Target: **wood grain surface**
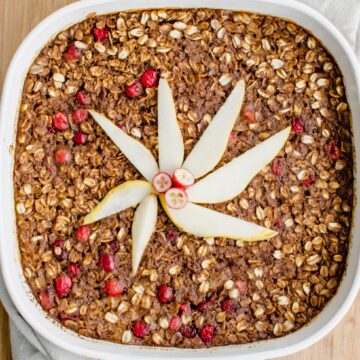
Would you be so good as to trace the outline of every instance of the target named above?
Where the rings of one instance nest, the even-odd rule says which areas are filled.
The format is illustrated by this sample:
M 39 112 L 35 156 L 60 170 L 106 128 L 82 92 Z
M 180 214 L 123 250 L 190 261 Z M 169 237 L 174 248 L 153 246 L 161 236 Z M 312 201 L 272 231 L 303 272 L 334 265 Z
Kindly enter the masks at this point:
M 73 0 L 0 0 L 0 80 L 1 88 L 5 74 L 6 69 L 13 54 L 20 42 L 35 25 L 49 14 L 59 8 L 73 2 Z M 360 359 L 360 343 L 357 338 L 360 334 L 360 296 L 358 295 L 357 300 L 347 315 L 337 327 L 327 336 L 321 341 L 309 348 L 291 356 L 283 357 L 282 360 L 356 360 Z M 7 316 L 3 308 L 0 303 L 0 360 L 10 360 L 11 356 Z

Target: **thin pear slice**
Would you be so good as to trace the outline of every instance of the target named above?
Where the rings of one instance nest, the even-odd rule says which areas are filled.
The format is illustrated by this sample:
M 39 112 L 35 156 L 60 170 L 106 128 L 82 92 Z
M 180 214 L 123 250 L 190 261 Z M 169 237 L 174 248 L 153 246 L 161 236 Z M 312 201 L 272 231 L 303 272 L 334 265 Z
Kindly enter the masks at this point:
M 98 124 L 126 157 L 147 180 L 151 182 L 154 176 L 159 172 L 157 163 L 149 150 L 141 143 L 128 135 L 111 121 L 103 115 L 93 110 L 88 110 Z
M 197 178 L 201 177 L 211 171 L 218 163 L 221 159 L 227 147 L 229 137 L 241 109 L 245 93 L 245 83 L 242 79 L 236 85 L 229 96 L 226 100 L 204 132 L 186 159 L 182 167 L 188 170 Z
M 133 276 L 135 276 L 142 257 L 148 243 L 155 229 L 157 218 L 157 198 L 155 194 L 150 194 L 143 199 L 139 205 L 134 215 L 132 226 L 132 270 Z
M 109 216 L 127 209 L 128 208 L 135 206 L 140 202 L 148 195 L 154 191 L 151 184 L 149 182 L 140 180 L 133 181 L 128 181 L 110 190 L 103 200 L 84 218 L 84 224 L 88 224 L 92 223 Z
M 183 138 L 177 121 L 176 110 L 172 92 L 167 80 L 161 78 L 159 82 L 158 93 L 158 131 L 159 163 L 160 171 L 167 172 L 171 175 L 174 170 L 181 167 L 184 159 L 184 149 Z
M 284 145 L 290 133 L 290 126 L 252 148 L 215 171 L 187 189 L 187 192 L 189 201 L 197 203 L 219 203 L 227 201 L 234 198 L 242 192 L 253 178 L 257 174 L 269 163 L 274 159 Z
M 163 194 L 160 198 L 162 206 L 170 219 L 177 227 L 183 231 L 199 237 L 224 237 L 236 240 L 240 240 L 252 242 L 269 239 L 277 235 L 277 232 L 272 230 L 244 220 L 233 217 L 189 202 L 183 209 L 172 209 L 167 206 Z

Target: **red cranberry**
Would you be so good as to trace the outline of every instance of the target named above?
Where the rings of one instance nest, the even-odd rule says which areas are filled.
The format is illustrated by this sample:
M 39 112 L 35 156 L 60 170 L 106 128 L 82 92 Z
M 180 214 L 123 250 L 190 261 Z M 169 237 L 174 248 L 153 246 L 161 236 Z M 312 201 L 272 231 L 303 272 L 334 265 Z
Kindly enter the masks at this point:
M 157 297 L 158 295 L 158 300 L 163 304 L 169 303 L 173 299 L 174 295 L 174 291 L 173 288 L 167 285 L 161 285 L 158 291 Z
M 79 316 L 78 315 L 77 313 L 68 314 L 63 311 L 59 312 L 58 316 L 62 321 L 75 319 Z
M 113 255 L 108 253 L 105 253 L 101 255 L 100 260 L 100 267 L 106 272 L 112 272 L 115 268 L 115 263 Z
M 52 250 L 55 258 L 60 261 L 64 260 L 67 258 L 67 254 L 65 249 L 64 246 L 64 241 L 59 239 L 60 240 L 56 240 L 52 245 Z
M 150 332 L 150 328 L 148 324 L 143 321 L 139 320 L 138 320 L 134 322 L 133 326 L 133 330 L 134 336 L 135 336 L 139 338 L 143 338 L 149 335 Z
M 235 285 L 238 289 L 241 295 L 242 294 L 247 294 L 248 289 L 247 282 L 243 280 L 239 280 L 235 282 Z M 281 221 L 282 224 L 282 219 L 277 219 Z
M 125 91 L 127 96 L 131 98 L 138 96 L 139 96 L 143 93 L 143 89 L 142 84 L 138 81 L 137 81 L 132 84 L 128 86 L 127 86 Z
M 119 249 L 120 248 L 119 243 L 117 240 L 114 240 L 110 242 L 109 243 L 110 248 L 113 252 L 117 252 Z
M 75 143 L 82 145 L 86 143 L 87 136 L 83 133 L 82 132 L 78 132 L 74 135 L 73 139 Z
M 231 132 L 228 140 L 228 146 L 230 146 L 230 147 L 234 145 L 237 141 L 237 133 L 235 132 Z
M 297 134 L 302 134 L 304 132 L 305 128 L 305 126 L 301 118 L 295 118 L 292 124 L 291 128 L 292 132 L 296 133 Z
M 177 231 L 171 230 L 170 229 L 167 233 L 167 238 L 171 241 L 175 241 L 177 239 L 178 235 L 179 235 Z
M 212 300 L 207 300 L 199 304 L 196 308 L 196 310 L 200 312 L 204 312 L 213 305 L 214 305 L 214 301 Z
M 64 297 L 68 295 L 70 293 L 72 285 L 72 281 L 70 277 L 66 274 L 61 274 L 63 275 L 58 276 L 55 281 L 55 286 L 57 291 L 60 296 Z
M 157 71 L 153 69 L 147 69 L 143 74 L 140 79 L 142 85 L 146 88 L 153 88 L 157 86 L 159 81 L 159 75 Z
M 70 263 L 67 268 L 70 275 L 70 276 L 75 277 L 79 276 L 80 274 L 80 270 L 77 264 L 75 263 Z
M 82 90 L 77 93 L 76 98 L 79 103 L 79 104 L 84 105 L 90 105 L 92 101 L 91 95 L 90 94 L 83 90 Z
M 255 119 L 255 110 L 249 107 L 246 107 L 243 113 L 243 117 L 246 123 L 248 124 L 252 123 Z
M 95 28 L 93 32 L 94 35 L 96 39 L 96 41 L 104 42 L 105 41 L 108 39 L 108 32 L 106 28 Z
M 47 286 L 47 287 L 41 290 L 39 294 L 40 303 L 45 310 L 48 310 L 55 306 L 54 294 L 52 289 L 51 288 Z
M 106 280 L 104 289 L 103 289 L 106 294 L 110 296 L 114 297 L 123 293 L 125 288 L 124 284 L 120 281 L 117 279 L 114 278 Z
M 118 124 L 118 126 L 123 132 L 128 133 L 126 126 L 123 124 Z
M 75 232 L 75 236 L 77 240 L 83 242 L 87 242 L 89 239 L 91 231 L 89 226 L 85 225 L 83 225 L 78 228 L 77 228 Z
M 236 300 L 230 299 L 226 300 L 224 300 L 221 305 L 223 311 L 224 311 L 230 314 L 236 314 L 236 313 L 239 309 L 239 304 Z
M 170 320 L 169 325 L 169 329 L 175 331 L 179 330 L 180 328 L 182 323 L 181 320 L 180 316 L 175 316 Z
M 70 61 L 80 58 L 82 54 L 81 50 L 76 47 L 75 44 L 76 43 L 71 43 L 68 48 L 64 55 L 65 60 Z
M 61 112 L 58 112 L 52 116 L 52 120 L 53 126 L 54 128 L 60 131 L 64 131 L 64 130 L 68 129 L 68 120 L 65 114 Z
M 185 314 L 191 313 L 191 308 L 189 304 L 181 304 L 179 308 L 179 313 L 187 313 Z
M 277 157 L 272 161 L 271 165 L 271 169 L 274 175 L 278 177 L 282 176 L 283 174 L 282 166 L 283 162 L 283 159 L 278 157 Z
M 183 325 L 180 329 L 181 334 L 185 337 L 188 338 L 193 338 L 195 337 L 197 332 L 195 328 L 196 327 L 194 327 L 190 325 Z
M 335 161 L 339 159 L 341 154 L 341 153 L 340 149 L 338 145 L 334 140 L 330 140 L 326 145 L 325 148 L 328 155 L 330 159 Z
M 303 180 L 303 184 L 306 188 L 307 187 L 311 185 L 315 182 L 315 177 L 313 176 L 309 176 L 307 179 Z
M 275 227 L 279 229 L 282 229 L 284 227 L 284 223 L 282 219 L 281 218 L 277 218 L 276 220 L 275 218 L 274 225 Z
M 57 164 L 61 165 L 69 163 L 72 159 L 72 157 L 71 153 L 68 148 L 62 146 L 57 149 L 54 155 L 54 159 Z
M 79 124 L 84 121 L 87 120 L 88 116 L 88 111 L 85 109 L 76 109 L 72 114 L 72 119 L 75 123 Z
M 215 328 L 212 326 L 209 325 L 205 326 L 200 330 L 199 335 L 203 342 L 207 343 L 213 340 L 215 336 Z

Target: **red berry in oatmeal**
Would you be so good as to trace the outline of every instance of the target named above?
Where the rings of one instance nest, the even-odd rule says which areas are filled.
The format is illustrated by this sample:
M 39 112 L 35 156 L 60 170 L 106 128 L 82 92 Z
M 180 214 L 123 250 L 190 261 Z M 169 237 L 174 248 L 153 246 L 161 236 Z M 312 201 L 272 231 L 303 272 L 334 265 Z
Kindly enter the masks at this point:
M 55 162 L 59 165 L 62 165 L 67 164 L 72 160 L 72 156 L 70 150 L 66 147 L 62 147 L 64 146 L 60 147 L 55 151 L 54 158 Z
M 77 228 L 75 232 L 75 236 L 77 240 L 83 242 L 87 242 L 89 239 L 91 232 L 90 227 L 86 225 L 83 225 L 78 228 Z
M 108 253 L 105 253 L 101 255 L 99 265 L 100 263 L 100 267 L 106 272 L 110 272 L 114 271 L 115 267 L 115 262 L 114 257 L 112 254 Z
M 214 326 L 207 325 L 200 329 L 199 335 L 203 342 L 207 343 L 213 340 L 215 336 L 215 330 Z
M 67 61 L 72 61 L 77 59 L 81 57 L 82 54 L 81 50 L 76 47 L 75 43 L 71 43 L 68 48 L 64 55 L 64 59 Z
M 135 336 L 139 338 L 143 338 L 149 335 L 150 333 L 150 328 L 148 324 L 143 321 L 138 320 L 134 322 L 133 326 L 133 330 L 134 336 Z
M 249 106 L 246 106 L 243 113 L 243 117 L 246 123 L 249 124 L 253 123 L 255 119 L 255 110 Z
M 84 121 L 88 119 L 88 111 L 85 109 L 76 109 L 72 114 L 72 119 L 75 123 L 79 124 Z
M 295 118 L 292 124 L 291 129 L 293 133 L 300 134 L 304 133 L 305 127 L 305 126 L 301 118 Z
M 147 69 L 143 74 L 140 79 L 141 83 L 142 84 L 144 88 L 153 88 L 157 86 L 159 81 L 159 75 L 157 71 L 153 69 Z
M 161 285 L 159 289 L 158 290 L 158 301 L 164 304 L 171 302 L 174 297 L 174 289 L 171 287 L 167 285 Z
M 77 93 L 76 98 L 79 104 L 82 105 L 90 105 L 92 101 L 91 95 L 85 91 L 83 90 L 82 90 Z
M 114 297 L 123 293 L 125 288 L 124 284 L 119 280 L 115 278 L 110 279 L 106 280 L 105 284 L 104 291 L 107 295 Z
M 137 81 L 132 84 L 128 86 L 127 86 L 125 91 L 127 96 L 130 98 L 136 97 L 142 95 L 143 91 L 143 87 L 141 83 L 138 81 Z
M 59 239 L 60 240 L 56 240 L 52 245 L 52 250 L 55 258 L 60 261 L 65 260 L 67 257 L 67 253 L 65 249 L 64 241 Z
M 55 281 L 55 286 L 56 290 L 61 297 L 66 297 L 70 293 L 72 285 L 72 281 L 70 277 L 66 274 L 61 274 L 63 275 L 58 276 Z
M 108 32 L 106 28 L 95 28 L 93 32 L 95 37 L 96 41 L 103 42 L 107 40 L 108 38 Z
M 331 160 L 338 160 L 340 157 L 341 153 L 340 149 L 338 145 L 334 140 L 330 140 L 326 145 L 325 148 L 328 155 Z
M 55 299 L 54 294 L 52 288 L 51 288 L 47 286 L 45 289 L 40 290 L 39 296 L 40 302 L 43 307 L 45 310 L 49 310 L 55 306 Z
M 67 117 L 64 113 L 60 112 L 58 112 L 52 116 L 52 120 L 53 126 L 54 128 L 60 131 L 64 131 L 64 130 L 68 129 L 68 121 Z
M 83 133 L 79 131 L 80 132 L 75 133 L 74 137 L 73 139 L 76 144 L 84 145 L 86 142 L 87 138 L 86 134 Z

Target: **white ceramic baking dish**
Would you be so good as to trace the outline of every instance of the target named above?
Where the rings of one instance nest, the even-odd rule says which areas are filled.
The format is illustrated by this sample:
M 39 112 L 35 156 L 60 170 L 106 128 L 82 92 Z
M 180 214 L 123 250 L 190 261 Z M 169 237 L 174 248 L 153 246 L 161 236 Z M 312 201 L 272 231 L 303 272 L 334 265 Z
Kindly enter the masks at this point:
M 50 320 L 34 299 L 25 281 L 20 263 L 16 235 L 12 177 L 13 173 L 13 158 L 18 108 L 24 80 L 27 70 L 40 49 L 46 44 L 48 40 L 63 29 L 82 20 L 90 13 L 103 14 L 122 10 L 170 7 L 206 7 L 228 9 L 245 10 L 287 18 L 303 26 L 315 34 L 335 57 L 344 75 L 347 94 L 352 111 L 354 140 L 357 158 L 360 158 L 360 69 L 354 54 L 345 39 L 331 23 L 314 10 L 299 3 L 289 0 L 181 0 L 133 0 L 129 2 L 117 0 L 89 0 L 78 2 L 57 11 L 40 23 L 27 37 L 18 49 L 9 67 L 3 90 L 0 116 L 1 120 L 0 157 L 1 161 L 0 198 L 1 209 L 0 226 L 1 267 L 8 291 L 18 310 L 31 326 L 43 336 L 58 346 L 78 354 L 94 358 L 106 359 L 135 358 L 157 359 L 170 357 L 180 359 L 203 359 L 213 358 L 262 359 L 286 355 L 300 350 L 312 344 L 328 333 L 346 313 L 356 296 L 360 281 L 359 257 L 360 259 L 359 224 L 354 222 L 352 236 L 355 240 L 351 243 L 347 271 L 337 294 L 314 321 L 296 332 L 281 338 L 246 345 L 221 347 L 208 350 L 192 350 L 151 348 L 127 346 L 81 337 Z M 356 177 L 356 194 L 359 199 L 359 178 Z M 354 219 L 359 219 L 359 207 L 355 206 Z

